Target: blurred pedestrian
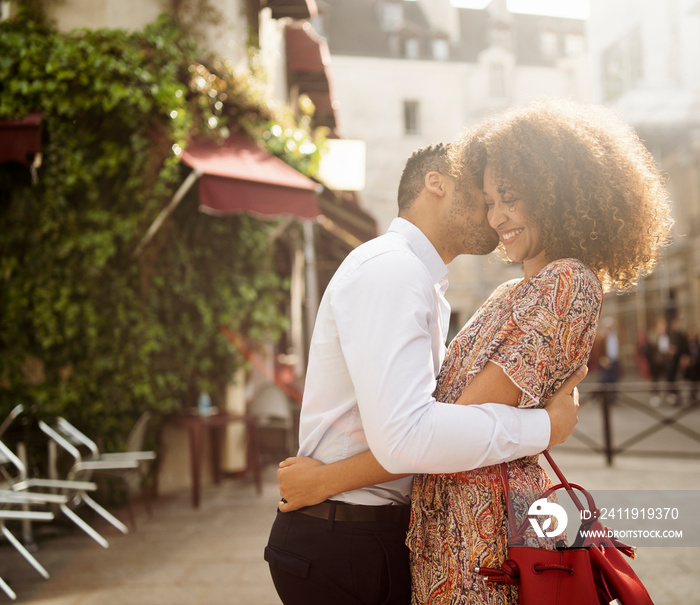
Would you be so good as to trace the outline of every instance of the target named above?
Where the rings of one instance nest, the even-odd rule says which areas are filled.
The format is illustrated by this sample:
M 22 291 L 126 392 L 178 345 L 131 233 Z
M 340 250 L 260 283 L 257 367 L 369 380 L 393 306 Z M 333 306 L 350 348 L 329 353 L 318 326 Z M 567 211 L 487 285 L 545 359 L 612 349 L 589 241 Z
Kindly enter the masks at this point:
M 681 359 L 687 355 L 687 350 L 688 346 L 686 333 L 680 328 L 678 319 L 674 318 L 669 323 L 668 337 L 669 341 L 668 357 L 666 369 L 666 377 L 668 393 L 666 402 L 671 405 L 677 405 L 681 403 L 680 394 L 677 384 L 681 367 Z
M 650 377 L 653 383 L 652 391 L 651 404 L 655 406 L 661 404 L 663 400 L 663 394 L 659 389 L 658 383 L 662 380 L 666 380 L 668 369 L 671 345 L 668 331 L 667 320 L 663 317 L 658 317 L 654 326 L 648 333 L 648 340 L 646 350 L 647 361 L 649 365 Z
M 650 345 L 647 331 L 644 331 L 639 334 L 637 341 L 635 352 L 635 358 L 639 372 L 641 378 L 647 380 L 651 378 L 649 355 L 649 350 Z
M 698 335 L 698 331 L 696 327 L 692 327 L 688 330 L 687 337 L 687 344 L 686 355 L 682 362 L 684 379 L 691 383 L 690 394 L 690 401 L 694 406 L 698 401 L 698 389 L 700 385 L 700 339 Z
M 620 343 L 614 318 L 606 318 L 602 323 L 602 329 L 597 342 L 598 364 L 600 372 L 600 382 L 608 384 L 617 382 L 620 377 Z
M 596 344 L 597 359 L 599 370 L 599 380 L 604 385 L 603 389 L 609 403 L 614 403 L 616 389 L 615 384 L 619 381 L 620 375 L 620 344 L 615 321 L 613 318 L 608 317 L 603 320 L 602 325 L 602 329 L 599 334 Z

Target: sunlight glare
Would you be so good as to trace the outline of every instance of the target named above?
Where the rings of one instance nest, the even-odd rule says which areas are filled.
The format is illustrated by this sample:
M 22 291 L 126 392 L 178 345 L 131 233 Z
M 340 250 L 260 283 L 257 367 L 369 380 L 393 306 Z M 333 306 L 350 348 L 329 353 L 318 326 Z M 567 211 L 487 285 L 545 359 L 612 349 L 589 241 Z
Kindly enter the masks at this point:
M 580 19 L 585 19 L 589 17 L 590 13 L 589 0 L 507 0 L 507 5 L 510 12 L 543 15 L 548 15 Z M 475 9 L 484 9 L 490 2 L 490 0 L 451 0 L 453 6 Z

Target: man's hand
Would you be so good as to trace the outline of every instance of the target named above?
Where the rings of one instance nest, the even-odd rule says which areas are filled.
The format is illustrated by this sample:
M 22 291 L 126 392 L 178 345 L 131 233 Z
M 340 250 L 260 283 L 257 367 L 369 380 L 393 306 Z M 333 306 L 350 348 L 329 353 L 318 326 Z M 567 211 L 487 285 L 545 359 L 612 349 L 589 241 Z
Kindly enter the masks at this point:
M 578 421 L 578 391 L 575 387 L 585 378 L 588 370 L 586 366 L 581 366 L 564 382 L 560 388 L 548 401 L 545 408 L 549 415 L 551 427 L 549 447 L 562 443 L 571 435 Z
M 277 471 L 277 476 L 280 483 L 280 494 L 283 499 L 278 505 L 280 512 L 290 512 L 306 506 L 318 504 L 332 495 L 322 491 L 321 473 L 326 465 L 315 459 L 307 457 L 290 457 L 281 462 Z

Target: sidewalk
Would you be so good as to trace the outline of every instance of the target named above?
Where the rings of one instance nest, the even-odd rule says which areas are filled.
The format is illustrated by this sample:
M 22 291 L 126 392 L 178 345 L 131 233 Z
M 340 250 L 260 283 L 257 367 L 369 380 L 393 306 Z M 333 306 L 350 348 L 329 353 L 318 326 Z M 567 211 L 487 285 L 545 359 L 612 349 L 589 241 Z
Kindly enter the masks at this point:
M 104 549 L 78 530 L 41 540 L 35 556 L 52 576 L 44 581 L 23 558 L 4 541 L 0 545 L 0 574 L 17 594 L 17 603 L 55 605 L 280 605 L 262 554 L 279 496 L 274 480 L 274 468 L 267 471 L 263 494 L 258 497 L 252 484 L 227 480 L 219 486 L 204 487 L 201 509 L 192 509 L 189 489 L 158 499 L 154 504 L 152 517 L 148 517 L 142 509 L 137 510 L 136 531 L 125 536 L 109 525 L 92 521 L 109 542 L 109 549 Z M 11 600 L 0 592 L 0 604 Z M 118 514 L 126 522 L 128 515 Z M 81 515 L 86 515 L 86 509 L 80 509 Z
M 266 469 L 263 494 L 258 497 L 252 485 L 231 480 L 204 488 L 202 506 L 198 511 L 191 508 L 189 490 L 157 500 L 152 518 L 138 510 L 136 531 L 125 536 L 108 526 L 98 526 L 110 543 L 110 548 L 105 550 L 79 531 L 42 539 L 36 556 L 52 576 L 45 581 L 4 540 L 0 545 L 0 574 L 18 594 L 18 603 L 56 605 L 280 605 L 262 555 L 278 497 L 273 466 Z M 620 458 L 613 468 L 606 468 L 602 456 L 555 451 L 553 455 L 570 480 L 592 489 L 698 489 L 700 485 L 700 461 Z M 648 588 L 656 605 L 700 602 L 700 578 L 694 560 L 700 557 L 700 548 L 644 548 L 632 564 Z M 0 604 L 12 601 L 0 592 Z

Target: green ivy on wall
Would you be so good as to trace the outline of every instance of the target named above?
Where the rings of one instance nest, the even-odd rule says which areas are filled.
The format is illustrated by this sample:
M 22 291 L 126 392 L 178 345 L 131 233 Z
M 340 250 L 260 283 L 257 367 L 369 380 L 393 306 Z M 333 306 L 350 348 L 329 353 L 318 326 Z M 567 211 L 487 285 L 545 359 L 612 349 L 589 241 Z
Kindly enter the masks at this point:
M 141 32 L 101 30 L 60 34 L 27 10 L 16 19 L 0 23 L 0 118 L 17 118 L 36 111 L 43 115 L 43 162 L 36 185 L 25 168 L 8 164 L 0 166 L 0 419 L 18 402 L 37 407 L 39 415 L 62 414 L 84 429 L 115 445 L 145 409 L 163 413 L 194 404 L 199 390 L 207 389 L 215 398 L 243 360 L 218 330 L 222 323 L 258 342 L 279 336 L 286 326 L 287 277 L 276 273 L 269 235 L 274 225 L 243 215 L 215 218 L 199 213 L 193 191 L 178 207 L 136 261 L 131 254 L 158 212 L 166 205 L 186 175 L 176 153 L 195 131 L 219 139 L 240 127 L 299 170 L 311 176 L 317 167 L 324 133 L 311 131 L 308 111 L 295 121 L 289 108 L 272 105 L 250 73 L 237 74 L 218 62 L 208 66 L 198 61 L 198 48 L 165 16 Z

